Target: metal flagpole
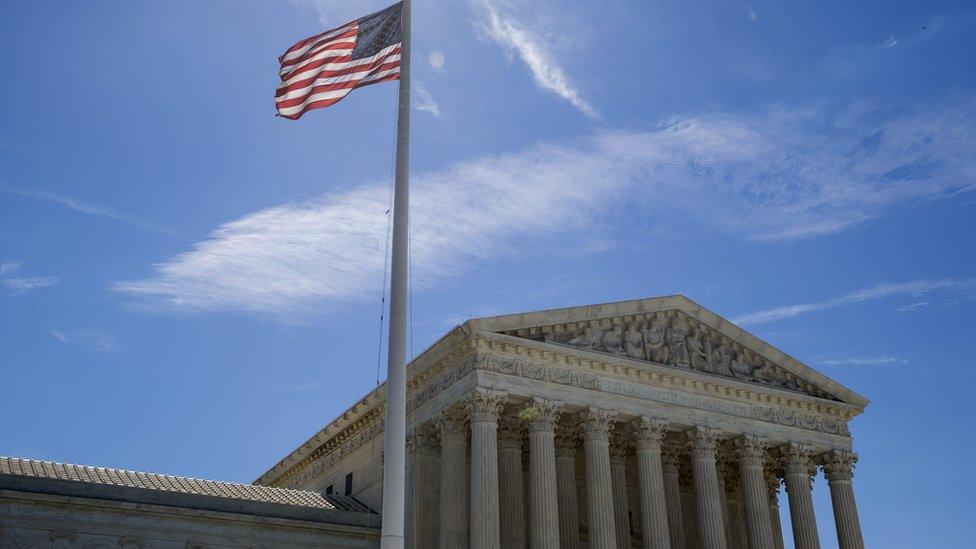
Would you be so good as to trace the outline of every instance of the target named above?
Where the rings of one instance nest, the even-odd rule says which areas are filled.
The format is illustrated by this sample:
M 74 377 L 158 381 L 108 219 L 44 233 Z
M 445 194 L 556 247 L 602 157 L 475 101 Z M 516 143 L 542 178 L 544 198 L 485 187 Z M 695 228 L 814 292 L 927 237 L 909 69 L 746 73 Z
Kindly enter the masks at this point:
M 391 280 L 386 397 L 387 404 L 385 426 L 381 549 L 400 549 L 404 546 L 405 487 L 406 343 L 407 325 L 409 185 L 410 84 L 411 46 L 411 0 L 402 0 L 401 31 L 401 43 L 394 193 Z

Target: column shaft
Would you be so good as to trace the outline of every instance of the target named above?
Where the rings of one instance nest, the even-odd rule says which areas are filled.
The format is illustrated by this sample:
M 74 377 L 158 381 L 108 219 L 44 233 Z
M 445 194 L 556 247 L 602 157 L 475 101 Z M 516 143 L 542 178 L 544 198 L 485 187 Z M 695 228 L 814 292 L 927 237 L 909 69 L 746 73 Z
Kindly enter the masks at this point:
M 669 518 L 666 500 L 664 474 L 662 464 L 662 438 L 667 427 L 667 422 L 642 417 L 634 421 L 632 425 L 636 444 L 636 455 L 640 496 L 641 523 L 643 528 L 643 545 L 645 549 L 670 549 Z M 677 475 L 675 481 L 677 490 Z
M 812 497 L 811 474 L 811 463 L 808 450 L 803 446 L 795 444 L 788 444 L 784 450 L 785 466 L 785 483 L 788 496 L 795 549 L 819 549 L 820 545 Z
M 522 465 L 522 448 L 521 431 L 513 418 L 503 418 L 499 428 L 498 458 L 499 462 L 500 539 L 502 547 L 523 549 L 526 545 L 525 513 Z
M 464 415 L 457 410 L 453 409 L 444 413 L 438 420 L 441 438 L 440 500 L 439 545 L 440 549 L 454 549 L 467 546 L 468 542 L 467 534 L 468 518 L 467 514 L 468 492 L 466 438 Z
M 726 463 L 720 462 L 717 455 L 716 460 L 716 475 L 718 480 L 719 498 L 720 507 L 722 511 L 722 523 L 726 541 L 726 545 L 728 549 L 736 549 L 733 539 L 733 534 L 730 513 L 729 515 L 730 505 L 728 494 L 728 489 L 725 474 L 725 469 Z
M 629 502 L 626 475 L 626 460 L 620 451 L 612 451 L 610 458 L 611 475 L 614 505 L 614 521 L 617 544 L 617 548 L 631 548 L 630 535 Z
M 531 548 L 536 549 L 559 549 L 559 527 L 554 435 L 555 424 L 561 404 L 553 401 L 541 399 L 533 399 L 529 406 L 535 416 L 530 420 L 529 429 L 531 489 Z
M 780 514 L 779 499 L 779 490 L 781 482 L 779 475 L 775 472 L 771 466 L 767 465 L 764 469 L 765 481 L 768 499 L 769 503 L 771 524 L 773 534 L 775 549 L 784 549 L 785 545 Z
M 709 549 L 727 549 L 726 535 L 723 517 L 722 498 L 716 468 L 716 444 L 720 434 L 712 429 L 698 427 L 689 430 L 688 436 L 692 446 L 692 464 L 699 533 L 702 545 Z
M 864 549 L 864 544 L 852 483 L 853 467 L 858 457 L 851 452 L 834 451 L 827 454 L 823 469 L 827 477 L 830 491 L 837 534 L 840 549 Z
M 471 416 L 471 435 L 470 548 L 475 549 L 499 549 L 500 544 L 497 428 L 502 394 L 479 388 L 474 393 L 469 405 Z
M 411 462 L 411 504 L 408 509 L 408 516 L 411 520 L 409 529 L 412 533 L 410 546 L 420 549 L 435 549 L 438 545 L 439 523 L 439 490 L 440 458 L 435 434 L 425 427 L 419 430 L 413 437 L 414 449 L 408 456 Z
M 750 549 L 746 522 L 743 507 L 740 501 L 730 498 L 728 502 L 728 515 L 731 526 L 732 534 L 732 542 L 730 547 L 734 549 Z
M 667 522 L 670 545 L 671 549 L 685 549 L 684 530 L 681 495 L 679 466 L 681 455 L 677 448 L 672 445 L 666 445 L 662 457 L 662 469 L 664 480 L 664 489 L 667 512 Z
M 785 543 L 782 528 L 782 523 L 780 515 L 780 509 L 777 497 L 777 501 L 771 502 L 770 506 L 771 524 L 772 522 L 774 540 L 776 549 L 785 549 Z
M 586 479 L 589 540 L 589 548 L 594 549 L 612 549 L 616 548 L 613 495 L 609 455 L 609 429 L 613 413 L 602 409 L 590 408 L 581 413 L 581 425 L 584 435 L 584 448 L 586 459 Z
M 755 437 L 748 436 L 738 440 L 739 464 L 739 484 L 741 501 L 744 508 L 746 519 L 746 526 L 750 549 L 775 549 L 769 502 L 763 467 L 763 457 L 766 447 L 766 442 Z
M 572 435 L 557 437 L 555 458 L 556 462 L 560 549 L 577 549 L 579 542 L 579 507 L 575 467 L 576 463 L 576 454 L 575 441 Z

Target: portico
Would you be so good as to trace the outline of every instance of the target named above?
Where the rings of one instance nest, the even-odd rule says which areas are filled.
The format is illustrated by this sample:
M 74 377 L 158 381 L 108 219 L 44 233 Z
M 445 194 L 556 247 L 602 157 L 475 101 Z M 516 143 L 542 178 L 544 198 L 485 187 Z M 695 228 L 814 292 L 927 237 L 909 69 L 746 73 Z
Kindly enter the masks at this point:
M 851 474 L 856 460 L 847 423 L 865 408 L 868 401 L 684 297 L 660 298 L 471 320 L 447 334 L 412 363 L 408 373 L 408 493 L 425 495 L 409 499 L 409 544 L 414 547 L 529 547 L 774 549 L 783 546 L 778 507 L 788 504 L 796 548 L 819 548 L 810 482 L 820 466 L 828 478 L 840 548 L 863 548 Z M 380 457 L 369 450 L 369 440 L 381 435 L 383 388 L 368 396 L 259 479 L 259 484 L 320 490 L 351 470 L 368 477 L 356 497 L 374 506 Z M 785 483 L 788 502 L 778 501 L 779 483 Z

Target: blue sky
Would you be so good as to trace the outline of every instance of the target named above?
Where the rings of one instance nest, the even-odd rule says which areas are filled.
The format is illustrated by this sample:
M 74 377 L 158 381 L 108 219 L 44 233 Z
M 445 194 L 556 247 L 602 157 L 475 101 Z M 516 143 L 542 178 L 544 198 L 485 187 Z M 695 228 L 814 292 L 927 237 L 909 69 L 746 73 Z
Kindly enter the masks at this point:
M 976 487 L 963 462 L 974 450 L 969 402 L 976 307 L 976 40 L 976 6 L 966 2 L 735 2 L 430 0 L 416 2 L 414 20 L 412 352 L 418 352 L 457 322 L 474 316 L 683 293 L 872 400 L 852 426 L 861 461 L 855 480 L 866 538 L 875 547 L 962 546 Z M 252 479 L 376 384 L 378 328 L 396 84 L 364 87 L 334 107 L 292 122 L 273 117 L 278 55 L 298 39 L 382 7 L 387 1 L 11 2 L 2 7 L 0 107 L 0 355 L 4 391 L 0 454 L 244 481 Z M 824 547 L 835 547 L 828 493 L 821 477 L 815 491 Z

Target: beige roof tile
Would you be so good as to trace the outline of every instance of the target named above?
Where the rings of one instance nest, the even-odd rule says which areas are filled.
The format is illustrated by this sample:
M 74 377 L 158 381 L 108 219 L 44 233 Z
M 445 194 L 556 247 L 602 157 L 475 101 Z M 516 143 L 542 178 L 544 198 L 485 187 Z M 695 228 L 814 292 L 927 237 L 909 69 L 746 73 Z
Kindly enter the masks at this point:
M 0 456 L 0 475 L 11 475 L 105 484 L 170 492 L 206 495 L 225 498 L 325 509 L 372 513 L 370 509 L 352 497 L 325 496 L 316 492 L 269 487 L 132 471 Z

